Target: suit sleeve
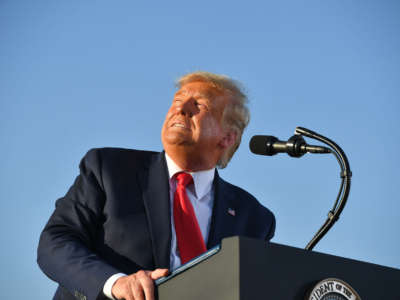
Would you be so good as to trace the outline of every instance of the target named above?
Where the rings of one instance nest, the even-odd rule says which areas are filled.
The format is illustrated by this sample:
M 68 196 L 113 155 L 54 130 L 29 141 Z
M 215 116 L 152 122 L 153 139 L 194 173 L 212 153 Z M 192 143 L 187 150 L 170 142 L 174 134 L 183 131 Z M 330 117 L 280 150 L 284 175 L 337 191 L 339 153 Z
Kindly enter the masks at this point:
M 265 207 L 254 198 L 253 199 L 255 204 L 253 213 L 251 213 L 248 221 L 251 229 L 252 227 L 257 233 L 256 238 L 263 239 L 266 241 L 270 241 L 274 237 L 276 225 L 276 220 L 274 214 L 269 209 Z
M 91 300 L 102 297 L 102 291 L 105 281 L 114 274 L 120 272 L 96 254 L 96 241 L 104 221 L 103 208 L 105 200 L 105 195 L 101 178 L 101 159 L 99 150 L 90 150 L 80 163 L 80 174 L 76 179 L 73 185 L 64 197 L 57 200 L 55 210 L 45 227 L 41 235 L 38 248 L 38 264 L 45 274 L 65 288 L 73 295 L 80 295 L 80 298 Z
M 270 223 L 267 228 L 268 228 L 268 232 L 265 239 L 268 241 L 269 241 L 274 237 L 276 225 L 276 220 L 274 214 L 270 213 L 271 214 Z

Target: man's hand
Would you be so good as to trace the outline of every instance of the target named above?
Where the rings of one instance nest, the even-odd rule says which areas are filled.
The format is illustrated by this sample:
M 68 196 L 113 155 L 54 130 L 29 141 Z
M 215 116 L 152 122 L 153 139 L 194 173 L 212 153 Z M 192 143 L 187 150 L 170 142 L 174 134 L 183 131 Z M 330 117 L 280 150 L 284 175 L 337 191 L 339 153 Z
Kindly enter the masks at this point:
M 153 281 L 161 277 L 168 275 L 168 269 L 157 269 L 153 271 L 141 270 L 128 276 L 124 276 L 118 279 L 114 284 L 112 288 L 112 294 L 116 299 L 135 300 L 154 300 L 154 283 Z

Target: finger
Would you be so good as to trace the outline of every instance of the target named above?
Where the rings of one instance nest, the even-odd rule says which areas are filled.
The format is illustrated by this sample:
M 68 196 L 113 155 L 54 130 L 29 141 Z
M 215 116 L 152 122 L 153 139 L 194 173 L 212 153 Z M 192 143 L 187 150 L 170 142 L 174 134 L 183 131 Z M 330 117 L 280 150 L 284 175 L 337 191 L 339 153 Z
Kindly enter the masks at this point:
M 150 277 L 148 273 L 147 273 L 144 275 L 141 274 L 138 279 L 142 288 L 144 295 L 146 300 L 154 300 L 154 285 L 153 281 Z
M 169 271 L 168 269 L 157 269 L 153 271 L 152 271 L 150 275 L 151 279 L 155 280 L 161 277 L 166 276 L 168 275 Z
M 133 297 L 131 298 L 134 300 L 144 300 L 143 289 L 141 285 L 139 280 L 135 274 L 135 280 L 132 280 L 131 284 L 130 285 L 131 292 Z
M 122 298 L 118 298 L 116 299 L 127 300 L 135 300 L 134 296 L 131 290 L 129 289 L 126 293 Z

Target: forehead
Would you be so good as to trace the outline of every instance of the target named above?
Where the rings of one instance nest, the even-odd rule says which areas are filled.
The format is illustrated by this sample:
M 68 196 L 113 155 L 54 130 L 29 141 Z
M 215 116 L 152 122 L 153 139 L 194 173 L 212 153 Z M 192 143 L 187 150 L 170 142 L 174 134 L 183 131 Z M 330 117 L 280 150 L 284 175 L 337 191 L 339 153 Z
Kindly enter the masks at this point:
M 201 96 L 208 98 L 212 98 L 224 95 L 224 91 L 221 90 L 217 88 L 212 84 L 207 82 L 203 82 L 199 81 L 200 82 L 193 82 L 187 83 L 181 86 L 179 90 L 176 93 L 176 95 L 180 95 L 182 94 L 184 95 Z

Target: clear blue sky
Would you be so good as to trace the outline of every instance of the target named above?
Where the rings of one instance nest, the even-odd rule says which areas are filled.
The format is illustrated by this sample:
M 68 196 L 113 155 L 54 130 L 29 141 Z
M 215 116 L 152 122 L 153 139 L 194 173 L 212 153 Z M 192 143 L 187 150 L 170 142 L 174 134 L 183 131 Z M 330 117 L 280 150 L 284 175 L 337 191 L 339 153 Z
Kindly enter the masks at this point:
M 55 200 L 64 195 L 78 173 L 78 163 L 89 148 L 108 146 L 161 150 L 160 129 L 174 92 L 174 80 L 188 71 L 203 70 L 225 74 L 241 81 L 248 89 L 252 118 L 239 150 L 226 170 L 221 171 L 222 177 L 250 191 L 277 216 L 277 228 L 274 242 L 303 248 L 324 220 L 335 199 L 340 182 L 338 165 L 334 157 L 309 155 L 297 160 L 284 155 L 272 157 L 254 156 L 248 149 L 248 142 L 253 134 L 274 135 L 282 139 L 289 138 L 297 125 L 310 128 L 336 141 L 346 152 L 354 175 L 349 201 L 338 223 L 316 247 L 317 251 L 393 267 L 400 268 L 400 219 L 399 178 L 400 118 L 400 1 L 390 1 L 93 1 L 22 1 L 1 0 L 0 6 L 0 155 L 2 162 L 0 170 L 1 228 L 0 287 L 2 298 L 26 299 L 20 290 L 22 284 L 32 299 L 50 299 L 57 286 L 42 274 L 36 264 L 36 251 L 39 235 L 54 207 Z

